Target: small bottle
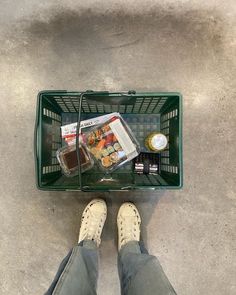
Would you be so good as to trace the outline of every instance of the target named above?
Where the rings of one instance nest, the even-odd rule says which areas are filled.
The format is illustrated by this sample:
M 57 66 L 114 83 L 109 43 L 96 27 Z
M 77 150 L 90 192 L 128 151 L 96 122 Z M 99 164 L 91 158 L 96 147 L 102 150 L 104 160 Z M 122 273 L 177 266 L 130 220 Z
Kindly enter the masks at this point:
M 152 132 L 154 133 L 149 134 L 145 140 L 145 145 L 147 148 L 148 149 L 152 151 L 159 152 L 165 149 L 168 143 L 167 137 L 163 134 L 158 132 Z

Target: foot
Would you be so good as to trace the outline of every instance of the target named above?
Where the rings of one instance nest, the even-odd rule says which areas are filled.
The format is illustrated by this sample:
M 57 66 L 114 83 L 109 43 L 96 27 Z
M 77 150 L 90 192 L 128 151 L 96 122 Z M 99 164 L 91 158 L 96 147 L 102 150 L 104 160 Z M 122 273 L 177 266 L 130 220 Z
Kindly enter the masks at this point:
M 126 244 L 131 241 L 139 241 L 140 239 L 140 229 L 141 219 L 138 210 L 134 204 L 129 202 L 126 202 L 120 207 L 117 218 L 118 234 L 118 248 L 119 250 Z
M 107 207 L 105 201 L 101 199 L 94 199 L 87 205 L 82 215 L 82 217 L 80 231 L 78 243 L 79 243 L 84 240 L 91 240 L 95 242 L 97 246 L 99 246 L 101 242 L 101 235 L 104 224 L 106 219 L 107 213 Z

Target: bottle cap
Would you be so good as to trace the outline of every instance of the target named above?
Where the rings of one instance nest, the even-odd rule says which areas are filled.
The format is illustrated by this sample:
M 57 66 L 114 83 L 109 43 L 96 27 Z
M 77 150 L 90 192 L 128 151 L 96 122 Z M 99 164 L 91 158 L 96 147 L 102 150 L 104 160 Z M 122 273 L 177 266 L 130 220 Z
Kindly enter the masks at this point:
M 158 150 L 163 150 L 167 145 L 168 141 L 165 135 L 160 133 L 157 134 L 156 134 L 151 138 L 151 142 L 150 142 L 153 149 Z

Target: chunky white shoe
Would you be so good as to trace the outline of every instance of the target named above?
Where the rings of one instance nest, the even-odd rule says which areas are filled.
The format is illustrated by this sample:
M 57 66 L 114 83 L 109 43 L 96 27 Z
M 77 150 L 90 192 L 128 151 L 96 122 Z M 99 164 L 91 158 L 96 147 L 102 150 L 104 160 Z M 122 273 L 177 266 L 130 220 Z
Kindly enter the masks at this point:
M 93 199 L 86 207 L 82 215 L 82 217 L 80 231 L 78 243 L 79 243 L 84 240 L 91 240 L 95 242 L 97 246 L 99 246 L 101 242 L 101 235 L 104 224 L 106 219 L 107 213 L 107 207 L 105 201 L 101 199 Z
M 138 210 L 134 204 L 129 202 L 126 202 L 120 207 L 117 218 L 118 234 L 118 250 L 120 250 L 122 246 L 131 241 L 139 241 L 140 239 L 140 229 L 141 219 Z

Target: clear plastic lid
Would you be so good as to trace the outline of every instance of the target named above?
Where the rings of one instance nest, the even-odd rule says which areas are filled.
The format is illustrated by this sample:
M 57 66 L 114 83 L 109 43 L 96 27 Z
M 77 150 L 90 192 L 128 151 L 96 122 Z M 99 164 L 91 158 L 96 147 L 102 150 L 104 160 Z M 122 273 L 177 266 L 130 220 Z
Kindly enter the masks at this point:
M 59 149 L 56 154 L 61 167 L 63 171 L 66 176 L 73 176 L 78 175 L 79 168 L 78 165 L 78 160 L 76 148 L 76 144 L 71 146 L 66 146 Z M 80 144 L 79 147 L 79 152 L 81 169 L 81 173 L 82 173 L 92 168 L 94 164 L 94 162 L 90 154 L 84 145 Z
M 114 116 L 104 123 L 95 127 L 85 134 L 85 144 L 88 149 L 103 170 L 111 172 L 136 157 L 139 153 L 140 148 L 138 143 L 128 126 L 121 117 L 122 116 L 118 115 Z

